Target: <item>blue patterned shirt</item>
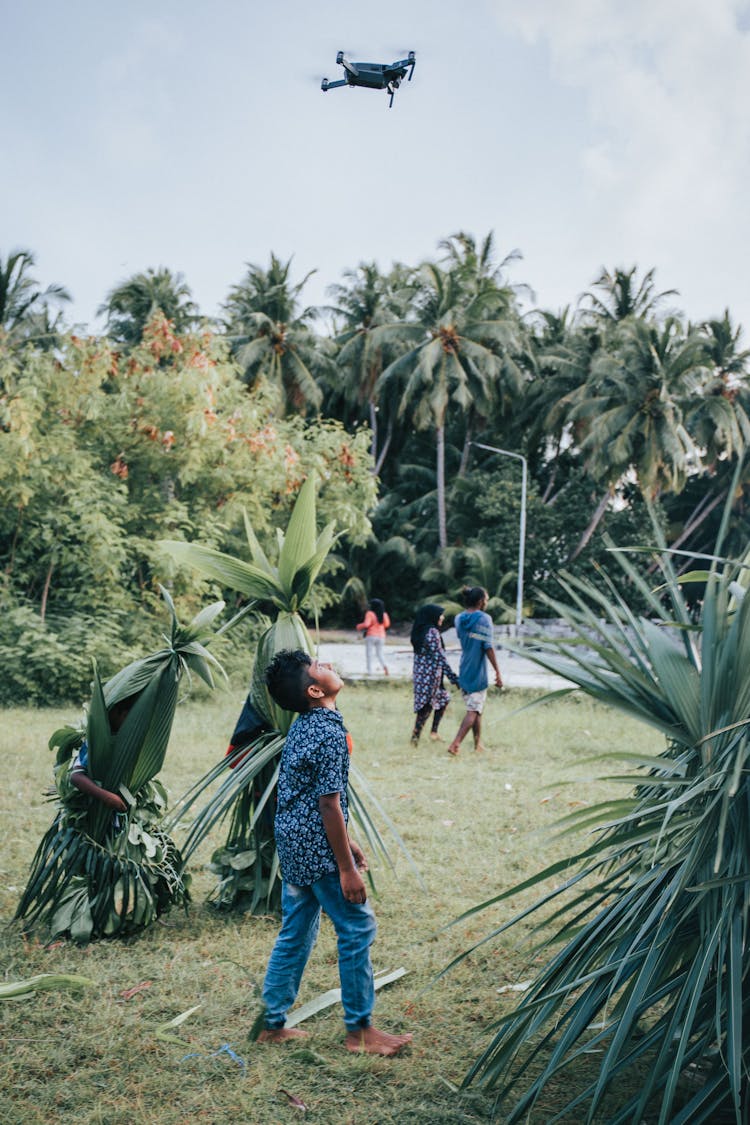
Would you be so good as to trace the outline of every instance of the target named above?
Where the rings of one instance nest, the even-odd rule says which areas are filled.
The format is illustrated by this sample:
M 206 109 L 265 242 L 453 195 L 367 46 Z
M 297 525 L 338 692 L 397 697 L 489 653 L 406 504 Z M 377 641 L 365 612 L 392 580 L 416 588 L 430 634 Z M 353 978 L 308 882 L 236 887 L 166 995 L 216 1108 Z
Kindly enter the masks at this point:
M 283 881 L 302 886 L 310 885 L 324 875 L 339 870 L 326 834 L 319 808 L 319 797 L 339 792 L 344 820 L 348 820 L 347 793 L 349 758 L 347 735 L 342 716 L 338 711 L 323 707 L 317 707 L 299 715 L 290 728 L 282 751 L 277 790 L 278 800 L 274 828 Z

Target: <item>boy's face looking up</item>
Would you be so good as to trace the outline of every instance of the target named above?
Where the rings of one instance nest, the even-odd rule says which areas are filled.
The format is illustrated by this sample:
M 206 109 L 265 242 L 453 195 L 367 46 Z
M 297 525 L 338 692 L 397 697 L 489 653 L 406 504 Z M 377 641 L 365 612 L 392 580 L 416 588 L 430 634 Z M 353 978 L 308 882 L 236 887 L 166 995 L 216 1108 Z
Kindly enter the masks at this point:
M 313 659 L 307 669 L 310 678 L 313 682 L 309 684 L 306 690 L 310 703 L 310 707 L 325 706 L 334 707 L 336 698 L 343 685 L 343 681 L 334 669 L 331 664 L 321 662 Z

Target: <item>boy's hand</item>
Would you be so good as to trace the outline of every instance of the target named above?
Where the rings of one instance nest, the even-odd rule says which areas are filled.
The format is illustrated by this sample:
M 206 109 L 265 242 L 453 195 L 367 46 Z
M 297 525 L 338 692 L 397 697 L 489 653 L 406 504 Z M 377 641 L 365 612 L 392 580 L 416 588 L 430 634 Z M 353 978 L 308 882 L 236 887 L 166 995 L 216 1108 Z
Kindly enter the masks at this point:
M 361 872 L 365 872 L 369 870 L 369 866 L 366 858 L 362 850 L 357 843 L 350 841 L 350 847 L 355 863 L 357 869 Z
M 356 869 L 340 872 L 340 885 L 345 899 L 349 902 L 362 904 L 366 902 L 367 896 L 365 883 Z

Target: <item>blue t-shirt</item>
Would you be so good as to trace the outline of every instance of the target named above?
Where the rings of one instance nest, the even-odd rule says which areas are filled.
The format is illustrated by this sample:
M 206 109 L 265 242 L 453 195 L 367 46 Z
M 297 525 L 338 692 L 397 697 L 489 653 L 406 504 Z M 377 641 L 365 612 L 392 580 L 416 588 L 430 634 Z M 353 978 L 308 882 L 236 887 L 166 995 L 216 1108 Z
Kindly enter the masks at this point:
M 302 886 L 310 885 L 324 875 L 339 870 L 325 831 L 319 808 L 319 797 L 339 792 L 344 820 L 348 820 L 347 793 L 349 758 L 346 733 L 341 713 L 324 707 L 317 707 L 298 716 L 290 727 L 282 752 L 277 789 L 278 799 L 274 828 L 283 881 Z
M 485 690 L 488 686 L 486 651 L 493 649 L 493 623 L 489 615 L 479 610 L 463 611 L 456 616 L 454 623 L 462 651 L 459 670 L 459 683 L 463 692 L 470 693 Z

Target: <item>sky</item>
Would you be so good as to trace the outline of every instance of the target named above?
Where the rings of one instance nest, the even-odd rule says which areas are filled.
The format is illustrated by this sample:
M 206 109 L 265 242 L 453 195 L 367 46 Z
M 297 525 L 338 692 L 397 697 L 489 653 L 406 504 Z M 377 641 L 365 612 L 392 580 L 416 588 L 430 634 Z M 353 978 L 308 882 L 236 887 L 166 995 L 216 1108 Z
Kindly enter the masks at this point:
M 655 268 L 657 289 L 678 289 L 674 304 L 694 321 L 720 316 L 726 307 L 750 332 L 750 205 L 750 2 L 741 0 L 559 0 L 214 0 L 38 0 L 32 5 L 0 0 L 0 253 L 30 248 L 39 282 L 63 284 L 74 296 L 67 317 L 94 331 L 104 326 L 96 311 L 110 289 L 136 272 L 161 265 L 183 274 L 203 314 L 214 316 L 249 262 L 267 267 L 271 252 L 291 264 L 295 282 L 314 270 L 302 293 L 306 304 L 325 304 L 328 288 L 361 261 L 418 263 L 438 255 L 438 241 L 462 230 L 480 239 L 493 230 L 499 259 L 518 249 L 508 279 L 532 288 L 536 305 L 557 310 L 576 301 L 604 268 Z M 416 51 L 414 80 L 400 89 L 391 110 L 382 91 L 338 89 L 322 94 L 319 80 L 342 75 L 334 60 L 339 48 L 354 60 L 388 62 Z

